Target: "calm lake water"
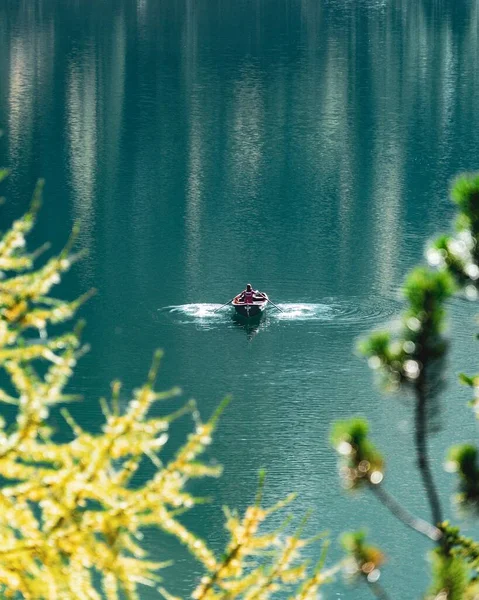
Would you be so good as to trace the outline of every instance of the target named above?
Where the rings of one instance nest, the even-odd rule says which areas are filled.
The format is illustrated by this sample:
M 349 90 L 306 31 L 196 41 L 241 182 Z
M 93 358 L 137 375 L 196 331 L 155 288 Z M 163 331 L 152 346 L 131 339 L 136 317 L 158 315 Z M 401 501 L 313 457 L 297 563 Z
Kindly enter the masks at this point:
M 309 531 L 330 530 L 330 564 L 340 556 L 338 537 L 341 531 L 365 525 L 389 557 L 381 580 L 393 598 L 415 599 L 427 587 L 426 543 L 401 527 L 370 496 L 347 497 L 341 490 L 328 437 L 332 421 L 359 414 L 369 417 L 375 441 L 388 452 L 387 487 L 415 513 L 429 517 L 411 450 L 411 405 L 408 399 L 381 397 L 366 365 L 353 353 L 357 338 L 391 318 L 401 306 L 398 291 L 406 271 L 421 259 L 426 239 L 450 226 L 453 209 L 447 197 L 450 180 L 458 171 L 479 169 L 479 4 L 474 0 L 81 0 L 2 0 L 0 7 L 0 126 L 6 134 L 0 141 L 0 163 L 12 169 L 1 217 L 1 229 L 26 207 L 36 178 L 46 177 L 45 203 L 33 241 L 51 239 L 58 250 L 75 220 L 82 223 L 81 243 L 90 253 L 67 278 L 59 293 L 72 297 L 93 286 L 100 291 L 84 310 L 92 352 L 82 360 L 71 389 L 86 395 L 75 414 L 93 428 L 101 421 L 96 398 L 108 393 L 110 380 L 120 377 L 128 390 L 142 382 L 155 347 L 165 350 L 160 386 L 181 385 L 186 397 L 196 397 L 201 413 L 207 417 L 226 394 L 233 394 L 210 454 L 226 467 L 221 481 L 198 483 L 197 491 L 215 498 L 187 519 L 216 549 L 224 542 L 221 505 L 244 507 L 254 497 L 259 467 L 267 468 L 266 500 L 272 502 L 295 490 L 300 494 L 291 511 L 298 517 L 312 508 Z M 478 438 L 473 416 L 467 406 L 468 392 L 456 385 L 457 372 L 475 370 L 474 306 L 458 300 L 451 304 L 452 355 L 449 364 L 450 384 L 442 403 L 441 430 L 433 439 L 434 468 L 449 517 L 456 518 L 449 500 L 455 487 L 441 467 L 448 444 Z M 286 312 L 271 312 L 257 330 L 248 331 L 234 323 L 229 312 L 211 313 L 249 282 L 268 293 Z M 146 544 L 156 558 L 172 554 L 178 562 L 164 574 L 170 592 L 188 594 L 199 569 L 172 540 L 149 533 Z M 325 590 L 325 598 L 367 599 L 368 589 L 348 587 L 340 578 Z M 173 445 L 182 440 L 192 425 L 186 418 L 177 425 Z M 157 597 L 147 588 L 141 598 Z

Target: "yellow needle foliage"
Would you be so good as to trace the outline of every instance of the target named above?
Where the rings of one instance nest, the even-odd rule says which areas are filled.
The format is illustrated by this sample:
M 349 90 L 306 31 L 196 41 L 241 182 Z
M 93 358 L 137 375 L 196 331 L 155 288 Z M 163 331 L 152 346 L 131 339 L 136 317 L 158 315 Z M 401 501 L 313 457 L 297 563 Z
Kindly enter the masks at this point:
M 78 328 L 68 333 L 55 334 L 55 325 L 70 320 L 89 294 L 69 303 L 50 297 L 51 289 L 74 262 L 71 239 L 64 250 L 37 268 L 34 261 L 44 248 L 30 254 L 26 249 L 26 236 L 34 225 L 43 186 L 39 182 L 29 211 L 6 232 L 0 242 L 0 365 L 4 372 L 0 401 L 14 406 L 0 416 L 0 595 L 5 598 L 60 599 L 139 598 L 139 585 L 155 586 L 159 595 L 174 598 L 160 583 L 157 571 L 167 564 L 151 561 L 141 546 L 142 529 L 154 527 L 179 539 L 203 566 L 205 574 L 192 595 L 197 600 L 233 599 L 263 600 L 280 591 L 300 600 L 315 598 L 319 588 L 333 573 L 322 570 L 322 557 L 308 574 L 308 564 L 299 553 L 311 540 L 301 540 L 301 531 L 286 536 L 285 526 L 272 533 L 259 532 L 270 512 L 284 507 L 284 502 L 269 510 L 261 507 L 261 493 L 242 518 L 234 512 L 227 512 L 226 525 L 231 540 L 220 560 L 206 543 L 181 523 L 181 514 L 199 501 L 186 489 L 190 478 L 221 475 L 219 467 L 201 462 L 200 456 L 210 443 L 222 405 L 209 421 L 201 422 L 192 403 L 163 418 L 150 416 L 151 405 L 179 393 L 176 389 L 160 394 L 153 389 L 160 357 L 157 353 L 145 384 L 134 393 L 124 409 L 120 410 L 120 384 L 114 382 L 111 403 L 103 402 L 104 423 L 98 435 L 84 431 L 64 408 L 65 428 L 71 432 L 69 441 L 59 443 L 48 423 L 50 408 L 73 398 L 63 393 L 83 349 Z M 168 438 L 171 421 L 188 411 L 193 414 L 194 429 L 173 458 L 166 465 L 158 458 Z M 140 485 L 131 481 L 146 456 L 156 467 L 154 475 Z

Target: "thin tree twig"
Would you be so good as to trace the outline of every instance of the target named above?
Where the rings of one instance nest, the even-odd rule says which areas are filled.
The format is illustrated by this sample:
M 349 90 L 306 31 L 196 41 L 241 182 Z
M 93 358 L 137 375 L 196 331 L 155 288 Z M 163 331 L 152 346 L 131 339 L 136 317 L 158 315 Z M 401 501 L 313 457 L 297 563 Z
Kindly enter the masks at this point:
M 367 584 L 374 596 L 380 600 L 391 600 L 390 597 L 384 588 L 377 582 L 370 582 L 366 580 Z
M 428 444 L 427 407 L 428 395 L 426 377 L 426 370 L 424 366 L 417 380 L 415 387 L 416 404 L 415 409 L 415 440 L 417 463 L 429 502 L 431 511 L 432 520 L 435 525 L 440 524 L 443 520 L 441 504 L 430 466 L 428 451 Z M 426 365 L 424 360 L 423 365 Z
M 431 540 L 436 542 L 442 537 L 442 533 L 438 528 L 424 520 L 412 514 L 406 509 L 381 485 L 377 485 L 370 483 L 369 487 L 374 494 L 385 507 L 404 524 L 419 533 L 427 537 Z

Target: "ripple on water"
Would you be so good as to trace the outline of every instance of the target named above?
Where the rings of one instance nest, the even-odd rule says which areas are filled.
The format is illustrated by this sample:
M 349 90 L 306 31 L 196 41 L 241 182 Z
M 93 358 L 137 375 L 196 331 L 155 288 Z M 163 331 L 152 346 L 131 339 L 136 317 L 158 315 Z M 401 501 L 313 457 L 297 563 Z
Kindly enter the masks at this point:
M 394 299 L 381 296 L 372 296 L 367 298 L 330 299 L 330 304 L 335 312 L 336 316 L 334 323 L 340 325 L 363 325 L 370 327 L 381 324 L 397 315 L 401 309 L 401 303 Z
M 338 327 L 364 324 L 370 327 L 383 323 L 399 312 L 400 304 L 390 298 L 376 296 L 369 298 L 328 298 L 319 303 L 281 303 L 277 305 L 282 311 L 277 310 L 273 307 L 267 311 L 266 319 L 272 324 L 276 322 L 283 324 L 305 321 L 311 322 L 315 321 Z M 175 324 L 193 324 L 202 328 L 209 329 L 231 325 L 231 318 L 232 312 L 230 307 L 223 307 L 219 304 L 194 303 L 167 307 L 158 310 L 166 314 Z

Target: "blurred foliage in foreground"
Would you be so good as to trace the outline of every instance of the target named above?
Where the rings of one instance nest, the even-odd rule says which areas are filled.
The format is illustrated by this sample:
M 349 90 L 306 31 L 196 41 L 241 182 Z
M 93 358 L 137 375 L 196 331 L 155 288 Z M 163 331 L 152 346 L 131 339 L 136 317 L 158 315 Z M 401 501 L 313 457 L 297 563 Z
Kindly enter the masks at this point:
M 209 420 L 202 423 L 193 402 L 164 417 L 149 416 L 152 405 L 176 395 L 179 391 L 155 392 L 154 385 L 160 357 L 157 353 L 145 384 L 135 391 L 125 407 L 120 408 L 120 383 L 113 383 L 111 401 L 102 401 L 104 421 L 99 435 L 83 430 L 64 407 L 60 410 L 70 434 L 66 441 L 55 441 L 55 431 L 48 425 L 51 407 L 76 399 L 63 393 L 79 357 L 85 349 L 80 340 L 80 326 L 67 333 L 56 333 L 56 326 L 72 318 L 89 294 L 70 303 L 52 298 L 50 291 L 77 258 L 71 252 L 73 236 L 61 253 L 37 268 L 34 261 L 45 248 L 29 254 L 24 239 L 34 225 L 43 183 L 38 183 L 30 210 L 6 232 L 0 242 L 0 364 L 3 371 L 0 401 L 12 406 L 10 419 L 0 417 L 0 595 L 5 598 L 60 599 L 139 598 L 139 585 L 153 586 L 167 599 L 175 598 L 159 577 L 157 572 L 169 562 L 151 562 L 142 546 L 142 529 L 154 527 L 179 539 L 203 567 L 204 574 L 193 593 L 194 599 L 233 599 L 264 600 L 279 592 L 297 600 L 316 599 L 318 590 L 334 573 L 323 568 L 325 546 L 324 538 L 302 539 L 302 527 L 288 534 L 288 521 L 274 532 L 263 525 L 271 513 L 284 508 L 292 498 L 266 509 L 261 504 L 262 480 L 255 503 L 242 515 L 226 510 L 226 528 L 230 538 L 223 555 L 218 558 L 205 542 L 182 524 L 181 515 L 200 501 L 187 490 L 189 480 L 196 478 L 220 476 L 220 467 L 199 460 L 210 443 L 223 404 Z M 170 461 L 164 464 L 159 456 L 168 439 L 168 433 L 173 421 L 185 413 L 194 417 L 192 433 Z M 146 458 L 155 466 L 154 475 L 132 486 L 132 477 L 141 470 Z M 301 557 L 301 551 L 311 542 L 320 542 L 316 566 Z
M 444 334 L 447 301 L 454 293 L 471 300 L 478 299 L 479 283 L 479 174 L 464 174 L 453 183 L 452 198 L 458 208 L 455 234 L 442 235 L 426 249 L 429 267 L 418 266 L 407 277 L 403 288 L 406 306 L 399 322 L 384 331 L 374 332 L 360 344 L 360 350 L 368 359 L 370 367 L 380 374 L 386 392 L 407 393 L 413 398 L 414 423 L 413 442 L 416 459 L 430 513 L 430 520 L 425 520 L 414 515 L 394 498 L 386 487 L 385 459 L 369 438 L 367 421 L 357 418 L 338 423 L 333 427 L 332 442 L 340 456 L 340 472 L 344 487 L 349 490 L 368 489 L 396 517 L 412 530 L 428 538 L 434 546 L 430 555 L 431 571 L 431 586 L 425 597 L 429 600 L 479 600 L 479 543 L 462 535 L 459 529 L 444 521 L 443 499 L 437 486 L 430 463 L 428 437 L 437 427 L 438 397 L 444 386 L 445 373 L 444 360 L 448 351 L 448 341 Z M 479 506 L 479 469 L 477 448 L 469 443 L 450 448 L 446 468 L 458 473 L 458 492 L 455 508 L 476 517 Z M 382 556 L 379 550 L 367 551 L 365 534 L 360 532 L 346 536 L 346 547 L 356 563 L 355 571 L 370 586 L 374 595 L 384 600 L 389 598 L 388 592 L 378 585 L 380 560 L 369 556 Z M 474 390 L 473 406 L 477 416 L 479 403 L 479 377 L 461 374 L 460 381 Z

